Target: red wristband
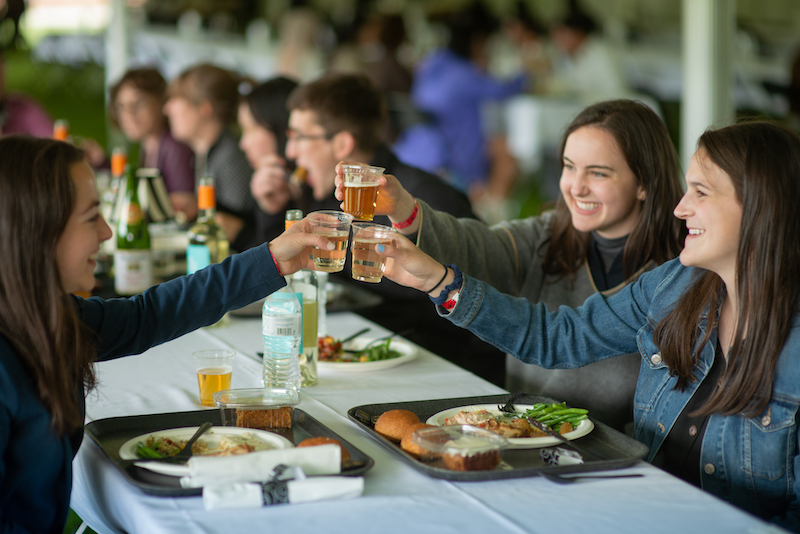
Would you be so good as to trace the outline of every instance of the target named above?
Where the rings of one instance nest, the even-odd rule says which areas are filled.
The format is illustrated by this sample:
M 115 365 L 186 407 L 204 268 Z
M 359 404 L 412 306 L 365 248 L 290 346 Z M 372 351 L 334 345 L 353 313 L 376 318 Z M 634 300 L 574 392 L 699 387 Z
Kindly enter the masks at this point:
M 271 250 L 270 249 L 270 253 L 277 270 L 279 275 L 282 276 L 283 276 L 280 269 L 278 262 L 275 257 Z
M 414 201 L 414 208 L 409 218 L 403 222 L 397 223 L 392 223 L 393 227 L 397 229 L 402 229 L 407 227 L 411 225 L 414 221 L 417 215 L 418 211 L 418 205 L 416 199 Z

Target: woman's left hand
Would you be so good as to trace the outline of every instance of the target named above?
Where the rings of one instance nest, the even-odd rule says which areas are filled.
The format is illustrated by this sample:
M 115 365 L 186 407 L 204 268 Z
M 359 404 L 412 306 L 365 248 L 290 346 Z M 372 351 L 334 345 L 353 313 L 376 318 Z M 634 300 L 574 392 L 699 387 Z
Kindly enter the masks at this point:
M 309 220 L 305 218 L 294 224 L 287 230 L 270 242 L 268 246 L 278 264 L 281 274 L 288 275 L 303 269 L 314 270 L 314 264 L 311 255 L 311 248 L 315 246 L 322 249 L 331 250 L 336 246 L 322 235 L 311 234 L 311 228 Z
M 414 288 L 424 292 L 430 292 L 439 287 L 444 287 L 445 284 L 439 283 L 446 268 L 442 264 L 425 253 L 404 236 L 397 234 L 393 239 L 394 245 L 376 245 L 376 252 L 387 259 L 384 276 L 401 285 Z M 452 280 L 453 274 L 449 271 L 446 277 Z

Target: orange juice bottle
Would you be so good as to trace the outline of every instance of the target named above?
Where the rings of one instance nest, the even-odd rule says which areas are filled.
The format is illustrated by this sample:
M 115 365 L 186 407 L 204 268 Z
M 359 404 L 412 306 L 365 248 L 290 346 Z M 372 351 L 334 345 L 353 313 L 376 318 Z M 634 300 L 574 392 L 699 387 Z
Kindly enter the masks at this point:
M 69 124 L 67 120 L 63 119 L 60 119 L 55 121 L 53 129 L 53 138 L 57 140 L 66 141 L 69 135 Z
M 285 230 L 289 228 L 293 224 L 297 222 L 303 218 L 303 214 L 302 210 L 298 209 L 292 209 L 286 211 L 285 220 Z

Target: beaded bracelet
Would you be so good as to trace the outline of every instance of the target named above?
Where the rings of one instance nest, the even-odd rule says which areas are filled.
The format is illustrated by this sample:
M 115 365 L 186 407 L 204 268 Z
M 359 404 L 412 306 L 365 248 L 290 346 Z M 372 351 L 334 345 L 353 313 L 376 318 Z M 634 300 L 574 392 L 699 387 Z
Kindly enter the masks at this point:
M 451 291 L 460 287 L 462 283 L 462 274 L 459 268 L 454 264 L 450 264 L 446 267 L 453 269 L 455 277 L 452 283 L 446 286 L 436 298 L 430 297 L 433 303 L 441 307 L 446 301 Z
M 270 249 L 270 253 L 276 268 L 278 272 L 279 276 L 283 276 L 280 269 L 278 262 L 275 257 L 271 250 Z
M 412 225 L 418 213 L 418 205 L 416 199 L 414 199 L 414 207 L 412 212 L 408 219 L 402 222 L 398 223 L 392 223 L 393 227 L 397 229 L 402 229 Z

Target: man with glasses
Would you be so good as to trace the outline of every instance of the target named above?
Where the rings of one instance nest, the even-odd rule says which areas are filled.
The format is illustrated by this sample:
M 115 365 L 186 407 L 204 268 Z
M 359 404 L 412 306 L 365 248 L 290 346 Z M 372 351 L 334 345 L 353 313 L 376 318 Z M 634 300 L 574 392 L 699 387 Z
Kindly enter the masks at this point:
M 474 217 L 468 197 L 429 172 L 403 164 L 387 147 L 382 138 L 387 118 L 382 95 L 367 76 L 359 74 L 329 74 L 313 82 L 299 86 L 288 97 L 287 106 L 290 111 L 285 156 L 306 171 L 306 181 L 299 187 L 290 183 L 287 170 L 275 157 L 271 173 L 256 173 L 251 184 L 251 190 L 262 209 L 277 215 L 291 208 L 301 208 L 305 214 L 322 209 L 340 209 L 340 202 L 333 196 L 336 163 L 343 160 L 365 163 L 385 168 L 387 173 L 395 176 L 408 192 L 437 209 L 459 217 Z M 384 301 L 380 305 L 356 311 L 367 318 L 395 332 L 413 331 L 402 334 L 412 341 L 498 384 L 504 381 L 504 358 L 501 352 L 445 322 L 436 320 L 435 310 L 426 295 L 385 279 L 379 284 L 357 284 L 361 291 L 368 289 L 380 295 Z M 332 275 L 332 279 L 346 285 L 352 283 L 349 264 L 343 272 Z M 281 222 L 262 238 L 268 241 L 284 229 Z M 391 224 L 386 216 L 375 216 L 375 222 L 387 225 Z
M 364 74 L 330 74 L 295 89 L 288 98 L 287 105 L 290 111 L 285 156 L 306 171 L 305 183 L 299 187 L 293 187 L 287 178 L 287 169 L 276 161 L 269 174 L 261 173 L 254 175 L 251 190 L 261 209 L 269 213 L 283 213 L 286 209 L 301 208 L 305 214 L 322 209 L 338 209 L 340 204 L 333 196 L 336 163 L 343 160 L 356 161 L 386 168 L 386 173 L 396 176 L 406 190 L 435 208 L 460 217 L 475 217 L 466 196 L 433 175 L 400 162 L 382 140 L 387 118 L 386 110 L 381 93 Z M 282 223 L 259 237 L 265 241 L 273 238 L 283 230 Z M 388 217 L 377 217 L 376 222 L 389 225 Z

